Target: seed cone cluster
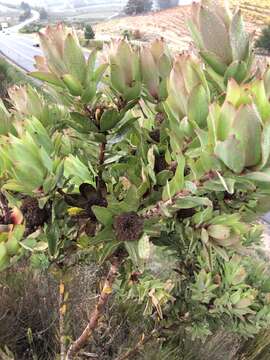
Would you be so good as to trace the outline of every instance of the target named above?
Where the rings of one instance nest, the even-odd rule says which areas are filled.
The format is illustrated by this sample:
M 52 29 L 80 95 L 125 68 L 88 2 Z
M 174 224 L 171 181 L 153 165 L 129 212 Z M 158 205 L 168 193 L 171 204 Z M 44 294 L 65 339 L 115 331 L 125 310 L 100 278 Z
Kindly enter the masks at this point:
M 33 232 L 36 228 L 44 224 L 48 219 L 49 215 L 47 209 L 40 209 L 38 203 L 37 199 L 31 198 L 32 197 L 28 197 L 23 200 L 23 201 L 20 209 L 23 214 L 24 219 L 25 221 L 27 232 L 29 233 Z
M 134 241 L 139 239 L 142 233 L 143 229 L 143 219 L 135 212 L 126 212 L 128 213 L 123 213 L 117 216 L 115 220 L 114 226 L 116 234 L 118 240 L 123 241 Z
M 149 134 L 151 138 L 151 139 L 158 143 L 160 142 L 160 130 L 158 129 L 154 129 L 156 130 L 152 130 Z
M 155 173 L 158 173 L 166 169 L 168 166 L 167 162 L 166 162 L 164 154 L 159 154 L 161 155 L 156 155 L 155 159 L 155 163 L 154 168 Z

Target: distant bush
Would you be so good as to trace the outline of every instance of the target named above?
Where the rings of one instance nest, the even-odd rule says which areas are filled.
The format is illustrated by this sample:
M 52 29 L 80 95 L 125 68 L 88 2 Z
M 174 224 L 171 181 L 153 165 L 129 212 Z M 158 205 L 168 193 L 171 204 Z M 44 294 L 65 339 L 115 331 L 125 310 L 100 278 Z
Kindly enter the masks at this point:
M 42 7 L 39 11 L 40 15 L 40 19 L 43 20 L 49 19 L 48 18 L 48 12 L 43 8 Z
M 38 32 L 44 25 L 38 22 L 36 22 L 29 24 L 24 26 L 24 27 L 20 29 L 20 32 L 23 33 L 27 34 L 34 33 Z
M 146 12 L 151 10 L 152 8 L 153 3 L 152 0 L 129 0 L 124 10 L 127 15 L 134 15 Z
M 21 22 L 31 17 L 31 9 L 27 9 L 29 10 L 25 10 L 19 17 L 19 21 Z
M 261 34 L 257 40 L 255 44 L 256 47 L 265 49 L 269 51 L 270 51 L 270 25 L 269 25 L 263 29 Z
M 31 9 L 30 5 L 26 2 L 22 1 L 24 2 L 21 2 L 20 6 L 23 11 L 24 9 L 25 13 L 26 11 L 30 11 Z
M 85 27 L 84 32 L 84 36 L 86 40 L 94 39 L 95 37 L 95 33 L 91 25 L 89 24 L 88 23 Z
M 123 38 L 127 40 L 138 40 L 142 39 L 142 34 L 139 29 L 137 29 L 132 31 L 132 30 L 125 29 L 122 33 Z

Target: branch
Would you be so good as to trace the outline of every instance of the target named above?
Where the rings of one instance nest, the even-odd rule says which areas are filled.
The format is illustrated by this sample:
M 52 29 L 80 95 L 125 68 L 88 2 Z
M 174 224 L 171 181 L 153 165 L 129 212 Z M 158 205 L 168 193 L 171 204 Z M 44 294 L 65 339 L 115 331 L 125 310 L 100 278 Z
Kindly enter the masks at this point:
M 59 325 L 60 345 L 60 360 L 65 360 L 66 353 L 65 336 L 65 315 L 66 311 L 65 296 L 65 285 L 63 281 L 63 275 L 61 272 L 61 277 L 59 287 Z
M 166 207 L 173 206 L 176 200 L 182 198 L 186 198 L 184 197 L 188 195 L 191 193 L 187 190 L 182 190 L 173 197 L 171 199 L 164 201 L 162 200 L 160 201 L 154 206 L 145 211 L 142 215 L 142 217 L 148 219 L 154 217 L 158 217 L 162 216 L 163 212 L 162 208 Z
M 3 218 L 5 223 L 8 223 L 10 213 L 8 205 L 8 202 L 4 194 L 0 191 L 0 208 L 2 212 Z
M 103 313 L 105 307 L 112 292 L 112 286 L 117 276 L 120 266 L 122 262 L 123 258 L 119 256 L 112 259 L 110 269 L 104 284 L 103 289 L 99 297 L 98 303 L 90 316 L 89 322 L 84 330 L 77 340 L 74 341 L 69 348 L 67 353 L 66 360 L 70 360 L 74 358 L 74 357 L 84 346 L 88 341 L 92 334 L 95 329 L 97 328 L 99 320 Z
M 163 215 L 163 210 L 161 209 L 174 205 L 176 200 L 183 198 L 184 198 L 192 193 L 188 189 L 184 189 L 180 191 L 170 199 L 165 201 L 161 200 L 158 202 L 153 206 L 145 210 L 141 215 L 143 218 L 147 219 L 155 217 L 159 217 Z M 212 179 L 216 177 L 216 173 L 210 171 L 210 172 L 206 174 L 198 180 L 193 181 L 194 184 L 198 187 L 202 186 L 204 181 L 207 181 Z

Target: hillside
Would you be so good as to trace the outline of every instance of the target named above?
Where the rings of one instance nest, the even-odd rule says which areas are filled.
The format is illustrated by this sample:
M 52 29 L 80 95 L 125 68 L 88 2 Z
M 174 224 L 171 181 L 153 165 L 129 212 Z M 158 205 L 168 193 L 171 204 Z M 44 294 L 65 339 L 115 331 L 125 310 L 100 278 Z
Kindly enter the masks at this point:
M 116 19 L 101 23 L 95 26 L 95 30 L 98 36 L 103 36 L 108 35 L 113 37 L 121 35 L 125 30 L 134 31 L 139 30 L 142 38 L 142 40 L 151 40 L 158 37 L 163 37 L 175 51 L 186 49 L 190 46 L 190 39 L 186 24 L 186 20 L 190 15 L 191 7 L 187 5 L 151 13 L 145 15 L 126 17 Z M 246 23 L 247 30 L 251 32 L 255 32 L 255 36 L 258 35 L 262 27 L 270 21 L 270 0 L 244 0 L 240 1 L 232 0 L 231 2 L 232 8 L 240 4 Z

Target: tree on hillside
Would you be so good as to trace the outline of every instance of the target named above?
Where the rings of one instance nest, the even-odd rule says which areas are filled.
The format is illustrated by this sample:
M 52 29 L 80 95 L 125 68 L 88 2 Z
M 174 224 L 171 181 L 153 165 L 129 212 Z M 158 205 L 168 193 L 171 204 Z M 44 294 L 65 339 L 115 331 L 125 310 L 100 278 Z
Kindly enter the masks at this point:
M 88 23 L 85 27 L 84 34 L 85 39 L 88 40 L 93 39 L 95 38 L 95 34 L 93 29 L 91 25 L 89 24 Z
M 49 19 L 48 18 L 48 13 L 45 8 L 41 8 L 39 11 L 40 15 L 40 19 L 43 20 Z
M 30 5 L 26 2 L 22 1 L 20 6 L 23 11 L 24 9 L 24 12 L 30 11 L 31 9 Z
M 158 0 L 158 5 L 160 9 L 164 9 L 176 6 L 179 4 L 179 0 Z
M 256 47 L 262 48 L 266 50 L 270 51 L 270 25 L 269 25 L 263 29 L 261 34 L 258 38 L 255 44 Z
M 124 10 L 127 15 L 134 15 L 146 12 L 151 10 L 152 8 L 152 4 L 153 4 L 152 0 L 129 0 Z

